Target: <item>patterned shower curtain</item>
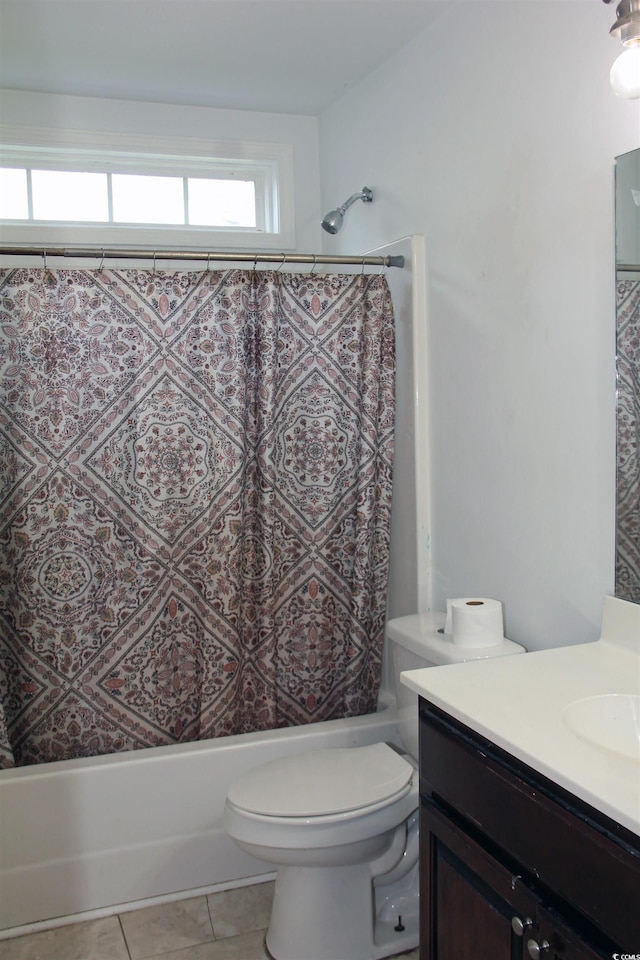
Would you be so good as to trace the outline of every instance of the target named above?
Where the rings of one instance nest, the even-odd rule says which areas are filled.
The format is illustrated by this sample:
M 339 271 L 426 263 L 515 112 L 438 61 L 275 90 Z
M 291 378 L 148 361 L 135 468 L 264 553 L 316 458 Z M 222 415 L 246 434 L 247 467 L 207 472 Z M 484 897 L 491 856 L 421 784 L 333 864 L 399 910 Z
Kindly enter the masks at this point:
M 616 556 L 616 595 L 640 604 L 640 280 L 627 279 L 617 281 L 617 373 L 618 377 L 617 416 L 617 499 Z
M 394 329 L 390 295 L 385 276 L 315 275 L 231 270 L 190 272 L 16 269 L 0 271 L 0 745 L 4 766 L 40 763 L 319 721 L 374 711 L 380 674 L 388 566 L 394 412 Z

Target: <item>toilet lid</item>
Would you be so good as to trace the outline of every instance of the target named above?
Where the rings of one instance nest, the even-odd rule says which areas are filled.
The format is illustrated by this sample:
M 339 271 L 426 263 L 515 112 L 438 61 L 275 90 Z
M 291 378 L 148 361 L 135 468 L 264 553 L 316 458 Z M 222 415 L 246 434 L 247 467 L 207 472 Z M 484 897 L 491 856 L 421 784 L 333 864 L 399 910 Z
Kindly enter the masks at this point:
M 410 782 L 414 767 L 383 742 L 369 746 L 352 748 L 332 748 L 304 753 L 271 761 L 249 771 L 235 780 L 229 788 L 228 799 L 237 807 L 254 814 L 278 817 L 304 817 L 328 815 L 350 811 L 384 801 L 400 791 Z

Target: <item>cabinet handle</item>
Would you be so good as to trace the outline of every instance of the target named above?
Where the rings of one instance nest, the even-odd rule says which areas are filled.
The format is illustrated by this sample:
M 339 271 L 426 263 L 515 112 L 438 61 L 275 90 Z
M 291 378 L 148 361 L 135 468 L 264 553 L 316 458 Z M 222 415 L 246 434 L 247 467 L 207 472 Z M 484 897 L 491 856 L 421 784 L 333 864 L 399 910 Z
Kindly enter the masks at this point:
M 514 933 L 519 937 L 523 937 L 526 931 L 530 930 L 533 926 L 533 920 L 527 917 L 523 920 L 518 915 L 514 915 L 511 922 L 511 926 Z
M 538 960 L 549 951 L 550 945 L 548 941 L 544 940 L 539 943 L 532 939 L 527 942 L 527 949 L 530 957 L 534 960 Z

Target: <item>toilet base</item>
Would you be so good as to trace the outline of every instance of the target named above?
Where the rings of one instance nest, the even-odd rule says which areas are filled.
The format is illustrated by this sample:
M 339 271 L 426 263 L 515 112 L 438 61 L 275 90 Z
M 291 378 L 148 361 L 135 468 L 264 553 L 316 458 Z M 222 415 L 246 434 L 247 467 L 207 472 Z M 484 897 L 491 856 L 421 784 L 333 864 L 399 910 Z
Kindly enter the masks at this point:
M 414 909 L 407 910 L 400 924 L 386 913 L 377 922 L 374 916 L 375 904 L 371 863 L 337 867 L 315 867 L 281 866 L 278 870 L 270 923 L 266 938 L 266 947 L 274 960 L 377 960 L 416 948 L 419 939 L 417 915 L 417 869 L 415 873 Z M 402 902 L 407 903 L 406 883 Z

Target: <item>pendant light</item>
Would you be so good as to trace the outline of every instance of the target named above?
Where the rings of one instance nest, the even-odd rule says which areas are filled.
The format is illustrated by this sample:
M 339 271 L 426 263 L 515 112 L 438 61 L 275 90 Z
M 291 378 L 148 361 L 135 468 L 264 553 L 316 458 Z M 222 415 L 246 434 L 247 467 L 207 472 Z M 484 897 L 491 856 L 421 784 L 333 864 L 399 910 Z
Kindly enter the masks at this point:
M 610 75 L 611 86 L 616 95 L 628 99 L 635 99 L 640 97 L 640 0 L 621 0 L 616 9 L 616 20 L 609 33 L 618 38 L 625 48 L 613 65 Z M 607 4 L 613 0 L 602 0 Z

